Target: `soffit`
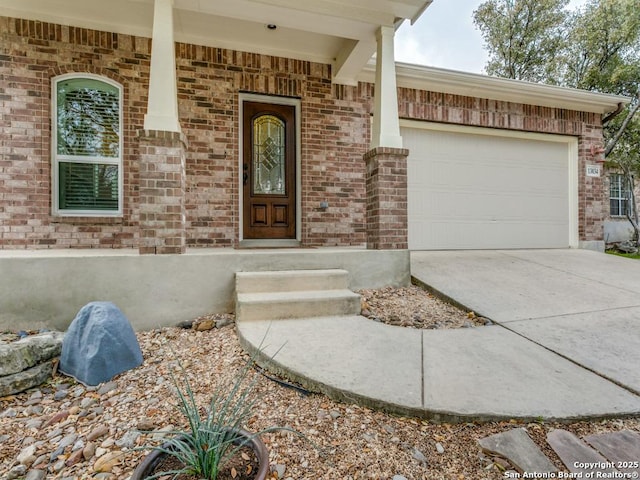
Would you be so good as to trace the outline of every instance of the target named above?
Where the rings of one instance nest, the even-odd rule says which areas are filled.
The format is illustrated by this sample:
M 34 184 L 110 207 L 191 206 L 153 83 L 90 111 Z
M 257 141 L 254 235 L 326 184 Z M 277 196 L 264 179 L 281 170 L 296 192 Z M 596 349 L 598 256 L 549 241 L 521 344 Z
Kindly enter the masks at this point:
M 355 76 L 375 53 L 376 45 L 375 34 L 380 25 L 395 25 L 403 19 L 415 20 L 429 6 L 431 0 L 174 0 L 174 33 L 176 41 L 319 62 L 334 65 L 334 80 L 340 83 L 356 83 Z M 119 33 L 151 37 L 153 18 L 153 0 L 0 0 L 0 15 L 37 20 Z M 266 29 L 267 24 L 277 25 L 275 30 Z
M 397 85 L 401 87 L 509 102 L 605 114 L 616 110 L 619 103 L 627 104 L 631 99 L 623 96 L 598 93 L 575 89 L 528 82 L 425 66 L 402 63 L 396 63 Z M 357 77 L 359 81 L 375 83 L 375 61 L 370 61 Z

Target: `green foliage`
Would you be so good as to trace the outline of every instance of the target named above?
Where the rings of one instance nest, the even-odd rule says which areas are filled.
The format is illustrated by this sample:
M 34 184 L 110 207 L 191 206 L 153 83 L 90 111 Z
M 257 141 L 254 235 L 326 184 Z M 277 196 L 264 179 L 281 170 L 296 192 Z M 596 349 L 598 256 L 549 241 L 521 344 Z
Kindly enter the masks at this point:
M 607 250 L 606 253 L 622 257 L 633 259 L 639 259 L 640 261 L 640 253 L 628 253 L 620 252 L 616 250 Z
M 490 56 L 486 71 L 490 75 L 537 82 L 553 80 L 556 66 L 547 60 L 554 57 L 561 51 L 564 41 L 564 28 L 568 15 L 565 8 L 569 0 L 486 0 L 474 13 L 474 23 L 480 29 Z
M 266 432 L 276 430 L 284 430 L 296 432 L 285 427 L 270 427 L 248 437 L 238 433 L 253 414 L 253 407 L 257 399 L 252 393 L 257 379 L 255 375 L 250 375 L 253 359 L 251 357 L 230 383 L 222 384 L 215 389 L 208 407 L 203 412 L 198 404 L 193 390 L 183 367 L 179 365 L 179 377 L 171 373 L 178 401 L 177 408 L 189 424 L 189 430 L 178 430 L 169 432 L 174 435 L 164 446 L 153 447 L 158 451 L 163 452 L 176 458 L 184 467 L 178 470 L 160 472 L 149 478 L 157 478 L 172 474 L 174 478 L 182 474 L 194 475 L 207 480 L 215 480 L 223 467 L 238 451 L 255 437 Z
M 589 0 L 582 9 L 572 12 L 566 10 L 568 2 L 564 0 L 485 0 L 474 13 L 474 22 L 482 33 L 489 55 L 486 72 L 491 75 L 632 97 L 630 103 L 616 116 L 604 125 L 605 151 L 607 166 L 623 173 L 629 181 L 640 178 L 640 115 L 636 115 L 640 106 L 640 11 L 638 0 Z M 629 217 L 640 243 L 640 228 L 637 214 L 633 212 Z M 628 204 L 635 205 L 632 188 Z
M 560 84 L 580 89 L 632 96 L 637 93 L 640 76 L 640 57 L 638 48 L 640 44 L 640 10 L 635 0 L 590 0 L 585 7 L 572 15 L 572 20 L 569 26 L 566 46 L 559 61 L 566 65 Z

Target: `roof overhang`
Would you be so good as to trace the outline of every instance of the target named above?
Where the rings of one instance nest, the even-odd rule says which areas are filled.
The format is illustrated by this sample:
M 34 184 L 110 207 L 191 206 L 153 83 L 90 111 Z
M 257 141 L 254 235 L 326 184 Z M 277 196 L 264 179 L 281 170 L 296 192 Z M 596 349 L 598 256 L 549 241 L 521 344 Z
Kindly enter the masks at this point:
M 174 0 L 174 39 L 179 42 L 230 49 L 318 62 L 333 65 L 334 83 L 355 84 L 357 76 L 376 51 L 376 32 L 381 25 L 395 26 L 405 19 L 415 21 L 433 0 L 231 0 L 227 1 L 197 0 Z M 152 37 L 153 0 L 0 0 L 0 15 L 147 37 Z M 266 25 L 276 25 L 276 29 L 268 29 Z
M 509 102 L 605 114 L 616 110 L 620 103 L 626 104 L 631 100 L 623 96 L 598 93 L 569 88 L 534 83 L 438 68 L 402 63 L 396 63 L 397 85 L 402 87 Z M 375 61 L 370 61 L 357 78 L 361 81 L 375 83 Z

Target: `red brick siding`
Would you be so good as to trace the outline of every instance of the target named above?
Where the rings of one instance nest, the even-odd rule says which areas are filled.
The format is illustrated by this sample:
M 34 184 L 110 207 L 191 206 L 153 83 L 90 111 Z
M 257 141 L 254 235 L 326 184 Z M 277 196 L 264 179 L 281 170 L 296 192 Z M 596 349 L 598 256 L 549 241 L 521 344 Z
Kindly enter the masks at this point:
M 143 130 L 139 135 L 140 149 L 139 161 L 140 167 L 139 208 L 140 224 L 140 243 L 139 252 L 143 254 L 171 254 L 186 253 L 185 223 L 185 187 L 186 183 L 185 164 L 185 138 L 177 132 L 151 131 Z
M 0 167 L 0 248 L 109 247 L 139 247 L 139 192 L 140 184 L 138 131 L 142 129 L 146 108 L 151 40 L 144 38 L 0 17 L 0 132 L 2 136 Z M 187 140 L 185 200 L 187 246 L 233 246 L 239 238 L 238 117 L 238 95 L 239 91 L 301 98 L 301 124 L 302 240 L 305 245 L 365 245 L 366 236 L 365 154 L 368 150 L 373 86 L 365 83 L 355 87 L 333 85 L 328 65 L 216 48 L 176 44 L 180 123 Z M 124 86 L 124 214 L 121 219 L 51 217 L 50 117 L 51 77 L 68 72 L 89 72 L 110 77 Z M 580 239 L 601 239 L 606 200 L 600 179 L 585 178 L 585 163 L 591 163 L 588 152 L 592 143 L 601 143 L 601 128 L 599 115 L 399 88 L 400 117 L 443 122 L 574 135 L 579 138 L 580 169 Z M 328 201 L 329 209 L 320 209 L 320 201 Z
M 364 157 L 367 168 L 367 178 L 366 182 L 367 194 L 367 248 L 376 249 L 406 249 L 408 239 L 407 208 L 408 204 L 407 195 L 407 158 L 410 150 L 405 149 L 378 147 L 367 152 Z

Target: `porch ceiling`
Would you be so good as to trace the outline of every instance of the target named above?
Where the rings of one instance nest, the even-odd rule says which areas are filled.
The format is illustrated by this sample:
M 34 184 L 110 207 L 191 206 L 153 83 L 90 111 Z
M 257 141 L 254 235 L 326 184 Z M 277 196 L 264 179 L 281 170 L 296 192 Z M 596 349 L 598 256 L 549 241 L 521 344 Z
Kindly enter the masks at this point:
M 174 29 L 176 41 L 195 44 L 253 52 L 332 64 L 335 83 L 355 84 L 357 75 L 376 51 L 375 33 L 380 25 L 394 26 L 405 19 L 416 20 L 433 0 L 244 0 L 222 1 L 200 0 L 174 0 Z M 0 0 L 0 15 L 76 26 L 139 36 L 152 37 L 153 0 Z M 275 30 L 267 29 L 268 24 L 277 25 Z

